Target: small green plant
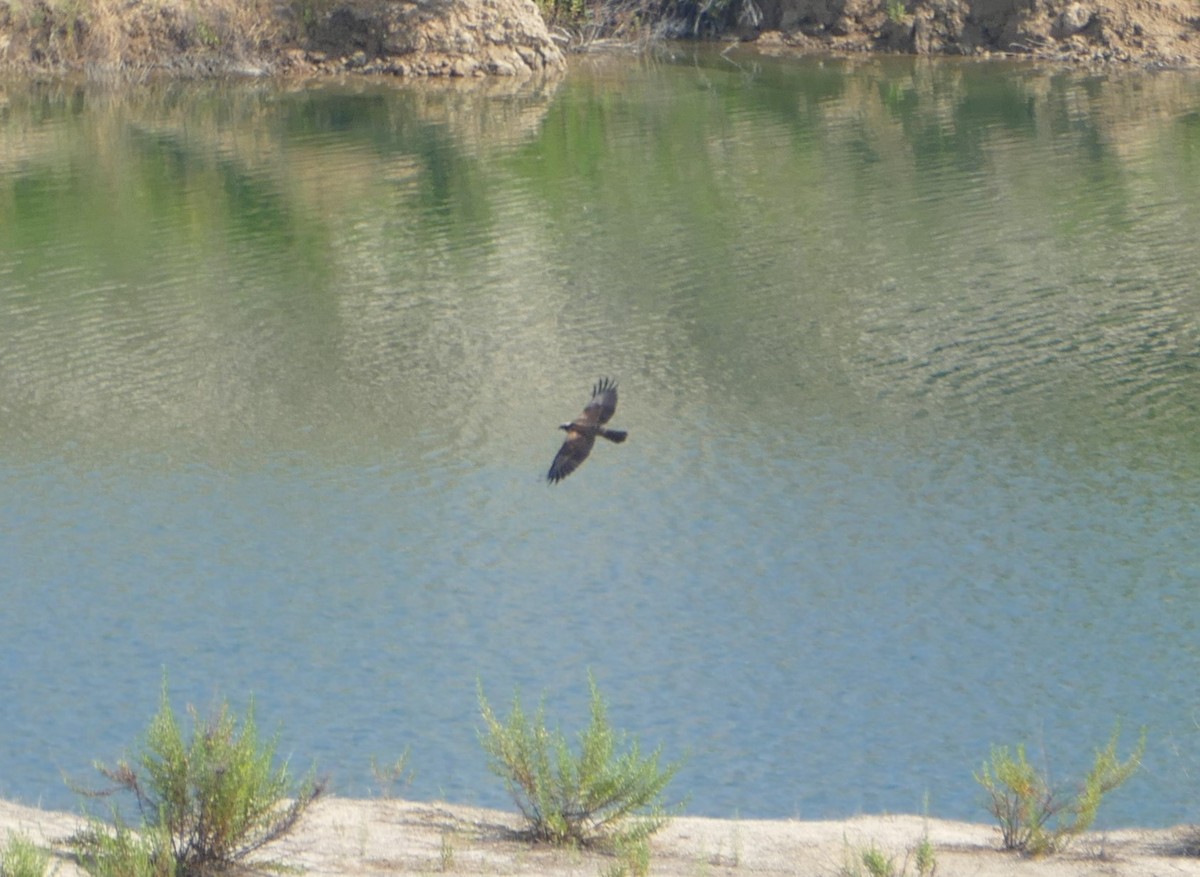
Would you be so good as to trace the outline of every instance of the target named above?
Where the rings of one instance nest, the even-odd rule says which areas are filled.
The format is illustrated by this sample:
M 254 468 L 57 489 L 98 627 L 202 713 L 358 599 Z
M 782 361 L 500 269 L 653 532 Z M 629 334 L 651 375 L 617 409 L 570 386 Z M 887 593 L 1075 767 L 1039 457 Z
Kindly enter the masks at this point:
M 448 872 L 453 870 L 455 858 L 455 851 L 450 833 L 445 832 L 441 835 L 439 861 L 441 872 Z
M 548 24 L 562 26 L 580 25 L 586 23 L 588 16 L 585 0 L 537 0 L 537 5 L 544 19 Z
M 861 861 L 869 877 L 893 877 L 896 873 L 894 859 L 888 856 L 874 844 L 861 851 Z
M 5 845 L 0 851 L 0 877 L 45 877 L 49 865 L 50 855 L 46 850 L 37 846 L 28 836 L 10 832 Z
M 1096 752 L 1093 766 L 1073 795 L 1051 784 L 1045 773 L 1037 769 L 1027 761 L 1023 744 L 1017 747 L 1014 757 L 1006 747 L 992 747 L 990 758 L 973 777 L 989 794 L 988 810 L 998 821 L 1003 847 L 1037 856 L 1061 851 L 1077 836 L 1091 827 L 1103 797 L 1123 784 L 1136 772 L 1145 749 L 1146 733 L 1143 729 L 1135 750 L 1124 762 L 1116 754 L 1120 731 L 1118 724 L 1105 748 Z
M 843 866 L 840 871 L 841 877 L 902 877 L 904 870 L 896 871 L 894 859 L 888 856 L 873 842 L 868 847 L 853 847 L 846 841 Z
M 926 830 L 914 850 L 914 863 L 918 877 L 935 877 L 937 870 L 936 852 Z
M 406 785 L 412 781 L 412 774 L 409 768 L 410 751 L 406 749 L 392 764 L 382 765 L 372 756 L 371 763 L 371 769 L 373 777 L 378 785 L 381 796 L 385 798 L 393 798 L 396 786 L 400 784 Z
M 176 877 L 178 871 L 176 861 L 164 851 L 169 850 L 169 840 L 164 836 L 161 828 L 146 827 L 140 832 L 135 832 L 118 816 L 114 815 L 113 825 L 109 829 L 94 824 L 72 839 L 80 856 L 80 863 L 86 872 L 96 877 Z
M 936 850 L 930 838 L 928 821 L 930 801 L 929 793 L 927 789 L 923 799 L 923 811 L 925 818 L 925 822 L 920 840 L 912 850 L 917 877 L 935 877 L 937 870 Z
M 601 877 L 648 877 L 651 855 L 649 839 L 646 835 L 617 840 L 613 846 L 614 862 L 601 870 Z
M 908 852 L 898 866 L 895 857 L 889 856 L 873 842 L 868 847 L 852 847 L 847 843 L 844 863 L 840 873 L 842 877 L 906 877 L 909 873 L 909 862 L 913 861 L 916 877 L 932 877 L 936 872 L 936 859 L 933 847 L 926 834 L 914 849 Z
M 894 23 L 903 23 L 907 14 L 906 3 L 902 0 L 887 0 L 886 5 L 886 12 L 888 19 Z
M 559 845 L 589 846 L 608 842 L 616 851 L 647 838 L 665 825 L 668 819 L 662 799 L 663 790 L 679 769 L 678 762 L 659 767 L 661 748 L 644 758 L 635 739 L 622 755 L 616 752 L 626 741 L 609 724 L 606 705 L 590 673 L 591 722 L 578 736 L 579 753 L 573 753 L 564 734 L 546 728 L 543 703 L 531 719 L 527 717 L 516 695 L 507 721 L 497 718 L 479 686 L 479 703 L 486 727 L 480 736 L 493 772 L 502 778 L 528 825 L 528 833 L 533 839 Z
M 210 22 L 202 20 L 196 22 L 194 31 L 196 42 L 205 47 L 211 49 L 219 47 L 221 43 L 221 39 L 219 34 Z
M 105 796 L 120 792 L 132 793 L 142 825 L 135 831 L 123 822 L 115 808 L 112 826 L 95 819 L 71 839 L 87 872 L 102 877 L 204 877 L 240 866 L 269 843 L 289 833 L 324 788 L 310 776 L 295 788 L 286 765 L 274 768 L 275 741 L 259 742 L 252 702 L 240 726 L 225 702 L 204 720 L 189 706 L 192 724 L 190 739 L 184 736 L 171 706 L 164 676 L 159 713 L 151 721 L 141 752 L 131 760 L 120 760 L 114 768 L 97 763 L 98 770 L 114 787 L 87 795 Z M 279 869 L 280 863 L 253 861 L 254 867 Z

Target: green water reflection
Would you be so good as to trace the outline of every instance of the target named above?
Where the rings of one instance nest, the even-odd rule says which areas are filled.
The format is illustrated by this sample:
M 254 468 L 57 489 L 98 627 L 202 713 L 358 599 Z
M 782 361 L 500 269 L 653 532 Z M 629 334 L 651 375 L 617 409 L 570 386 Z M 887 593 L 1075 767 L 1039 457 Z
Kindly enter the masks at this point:
M 508 94 L 366 85 L 287 90 L 259 85 L 162 85 L 123 92 L 49 86 L 7 89 L 0 155 L 0 236 L 7 287 L 3 333 L 9 397 L 47 400 L 31 388 L 71 381 L 55 369 L 91 342 L 92 374 L 103 376 L 130 337 L 170 337 L 182 319 L 221 328 L 225 309 L 249 308 L 268 317 L 266 344 L 282 335 L 272 356 L 280 374 L 307 372 L 303 359 L 322 346 L 344 369 L 324 372 L 334 382 L 387 364 L 361 362 L 337 341 L 356 319 L 387 320 L 374 306 L 447 290 L 508 299 L 522 315 L 555 308 L 563 331 L 592 304 L 629 314 L 632 344 L 666 344 L 670 360 L 700 369 L 715 390 L 762 386 L 771 397 L 794 375 L 807 375 L 799 402 L 812 414 L 853 404 L 863 416 L 911 417 L 914 407 L 971 417 L 1012 401 L 992 393 L 994 381 L 1019 397 L 1030 430 L 1124 413 L 1145 429 L 1196 433 L 1188 382 L 1193 375 L 1197 208 L 1195 80 L 1184 76 L 1090 78 L 1044 70 L 902 60 L 780 62 L 709 57 L 681 63 L 584 60 L 566 81 Z M 488 349 L 494 315 L 487 307 L 458 310 L 462 331 Z M 75 321 L 84 292 L 92 315 L 121 319 L 118 333 L 90 340 Z M 159 346 L 207 358 L 216 350 L 179 341 Z M 991 342 L 990 330 L 1008 333 L 1005 350 Z

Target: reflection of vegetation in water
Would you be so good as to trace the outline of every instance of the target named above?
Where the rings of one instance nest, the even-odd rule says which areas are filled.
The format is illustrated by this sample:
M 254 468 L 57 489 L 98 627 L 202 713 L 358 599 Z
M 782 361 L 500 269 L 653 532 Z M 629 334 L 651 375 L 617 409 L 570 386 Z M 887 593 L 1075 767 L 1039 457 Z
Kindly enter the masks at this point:
M 225 247 L 220 239 L 238 241 L 238 252 L 279 258 L 278 270 L 310 278 L 328 273 L 332 229 L 356 210 L 385 208 L 393 198 L 416 208 L 416 224 L 428 226 L 435 235 L 476 239 L 493 222 L 483 176 L 451 125 L 423 115 L 436 98 L 388 88 L 361 94 L 315 91 L 288 95 L 257 88 L 176 85 L 137 94 L 50 88 L 9 97 L 10 111 L 26 127 L 0 138 L 0 166 L 16 170 L 0 188 L 1 237 L 13 250 L 35 255 L 45 237 L 75 240 L 112 268 L 111 260 L 126 260 L 138 266 L 173 248 L 161 235 L 193 248 Z
M 39 119 L 8 145 L 16 171 L 0 194 L 0 211 L 20 221 L 0 221 L 0 239 L 6 237 L 32 258 L 51 253 L 37 244 L 48 239 L 71 242 L 89 253 L 89 259 L 104 276 L 137 276 L 148 265 L 161 264 L 164 254 L 186 250 L 204 260 L 229 256 L 229 243 L 249 237 L 256 241 L 256 259 L 273 252 L 280 257 L 278 270 L 321 271 L 320 225 L 290 209 L 287 197 L 274 186 L 251 146 L 254 137 L 245 129 L 262 121 L 266 106 L 252 95 L 234 90 L 215 97 L 202 92 L 181 100 L 175 89 L 166 89 L 147 98 L 101 92 L 77 93 L 47 90 L 38 94 Z M 26 155 L 16 154 L 19 141 L 29 149 Z
M 553 222 L 549 232 L 556 263 L 570 266 L 569 283 L 657 311 L 671 301 L 674 332 L 652 344 L 709 371 L 712 382 L 743 398 L 759 386 L 736 375 L 765 376 L 764 387 L 804 374 L 809 390 L 827 380 L 829 393 L 806 393 L 878 410 L 877 397 L 978 416 L 1000 401 L 990 388 L 1003 386 L 1050 411 L 1066 397 L 1091 412 L 1098 392 L 1093 370 L 1120 348 L 1132 354 L 1150 325 L 1164 352 L 1186 343 L 1186 326 L 1175 316 L 1189 292 L 1178 284 L 1152 289 L 1136 275 L 1157 272 L 1154 254 L 1180 233 L 1158 225 L 1145 205 L 1176 201 L 1174 159 L 1161 143 L 1181 142 L 1179 111 L 1195 105 L 1194 87 L 1147 78 L 1111 81 L 1102 88 L 1084 78 L 974 63 L 914 62 L 909 59 L 736 64 L 713 54 L 656 69 L 582 64 L 548 116 L 542 137 L 511 160 Z M 1120 329 L 1096 322 L 1114 309 L 1127 312 Z M 962 333 L 974 323 L 978 341 L 965 344 Z M 1114 289 L 1114 265 L 1129 276 Z M 987 340 L 1010 337 L 1008 350 Z
M 445 322 L 439 309 L 395 310 L 404 295 L 427 295 L 478 272 L 496 221 L 479 150 L 529 131 L 545 100 L 535 91 L 526 101 L 496 101 L 502 109 L 489 119 L 480 112 L 496 90 L 484 87 L 482 97 L 451 88 L 282 91 L 255 85 L 231 87 L 209 83 L 130 90 L 46 88 L 14 93 L 7 100 L 11 121 L 0 133 L 0 271 L 9 280 L 0 291 L 0 347 L 0 395 L 7 405 L 37 409 L 27 422 L 81 421 L 92 438 L 109 429 L 126 436 L 164 428 L 243 431 L 271 422 L 292 433 L 333 416 L 357 393 L 365 407 L 378 407 L 378 356 L 388 355 L 388 341 L 363 325 L 378 323 L 380 334 L 423 327 L 446 348 L 424 365 L 453 375 L 463 367 L 461 328 Z M 114 406 L 98 380 L 118 391 L 133 380 L 138 390 L 121 398 L 122 423 L 110 423 Z
M 373 371 L 388 355 L 386 336 L 409 330 L 430 373 L 470 376 L 473 340 L 491 332 L 495 314 L 460 309 L 462 289 L 485 289 L 514 313 L 555 314 L 559 330 L 586 332 L 596 309 L 629 317 L 629 344 L 673 362 L 693 362 L 717 386 L 736 382 L 739 400 L 805 374 L 805 403 L 824 398 L 878 412 L 880 399 L 929 410 L 987 411 L 987 387 L 1002 385 L 1036 403 L 1038 385 L 983 332 L 965 344 L 965 325 L 1017 333 L 1012 347 L 1062 384 L 1045 399 L 1098 400 L 1094 369 L 1115 356 L 1176 370 L 1186 344 L 1185 301 L 1170 267 L 1196 218 L 1181 206 L 1171 217 L 1146 205 L 1200 203 L 1200 175 L 1181 172 L 1197 153 L 1194 87 L 1175 77 L 1133 77 L 1104 83 L 1000 65 L 884 59 L 810 62 L 734 61 L 714 53 L 681 61 L 583 59 L 561 89 L 478 93 L 456 88 L 327 87 L 293 92 L 255 85 L 148 86 L 136 93 L 47 87 L 7 95 L 8 122 L 0 134 L 0 245 L 20 286 L 68 301 L 71 291 L 103 289 L 90 300 L 123 315 L 164 294 L 190 310 L 190 337 L 245 338 L 237 347 L 262 375 L 299 411 L 312 401 L 313 381 L 283 363 L 312 350 L 363 385 L 383 380 Z M 271 331 L 246 329 L 246 305 L 274 320 Z M 1176 408 L 1170 391 L 1153 404 L 1157 415 Z M 426 309 L 397 309 L 410 300 L 438 303 Z M 1147 278 L 1167 273 L 1149 298 Z M 1055 325 L 1053 339 L 1029 327 Z

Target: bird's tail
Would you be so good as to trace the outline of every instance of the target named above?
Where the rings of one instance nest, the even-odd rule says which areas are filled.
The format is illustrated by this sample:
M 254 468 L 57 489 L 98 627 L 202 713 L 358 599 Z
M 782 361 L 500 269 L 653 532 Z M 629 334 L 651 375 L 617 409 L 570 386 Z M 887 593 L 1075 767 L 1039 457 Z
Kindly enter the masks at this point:
M 627 431 L 611 429 L 599 429 L 598 434 L 612 442 L 619 443 L 624 442 L 628 435 Z

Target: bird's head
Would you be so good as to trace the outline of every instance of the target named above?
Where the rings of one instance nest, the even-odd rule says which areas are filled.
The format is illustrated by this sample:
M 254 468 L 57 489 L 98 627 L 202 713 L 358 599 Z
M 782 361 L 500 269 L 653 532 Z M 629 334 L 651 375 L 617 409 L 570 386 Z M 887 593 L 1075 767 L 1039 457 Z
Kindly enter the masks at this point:
M 568 431 L 572 428 L 573 424 L 571 423 L 564 423 L 559 425 L 559 429 L 564 431 Z

